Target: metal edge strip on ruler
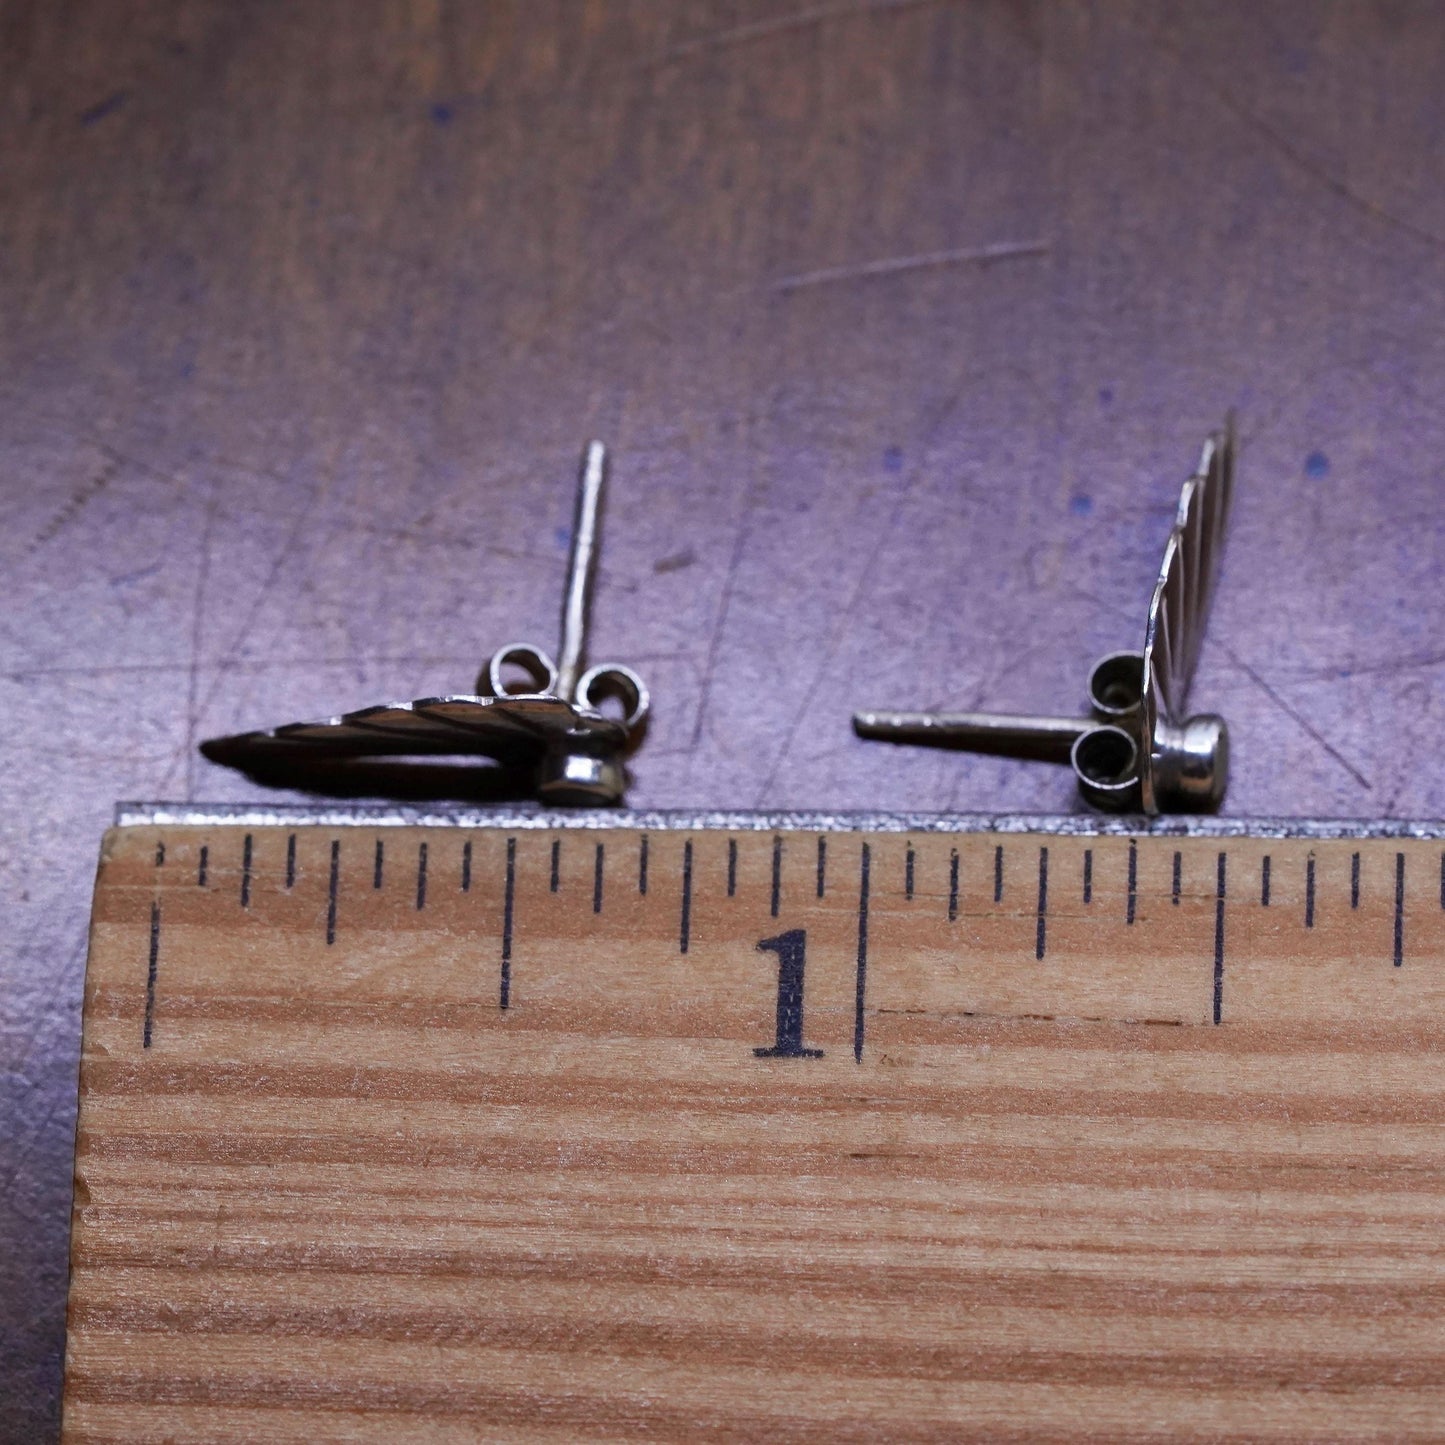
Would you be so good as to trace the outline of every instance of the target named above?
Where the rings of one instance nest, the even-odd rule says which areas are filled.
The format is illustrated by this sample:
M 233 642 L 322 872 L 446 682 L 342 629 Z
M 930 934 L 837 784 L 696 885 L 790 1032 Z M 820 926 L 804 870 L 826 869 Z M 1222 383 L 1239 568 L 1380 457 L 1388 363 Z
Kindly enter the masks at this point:
M 651 831 L 819 832 L 1047 834 L 1061 836 L 1145 836 L 1219 838 L 1392 839 L 1445 840 L 1445 821 L 1405 820 L 1296 819 L 1198 816 L 1134 817 L 1026 814 L 845 812 L 818 811 L 628 810 L 561 811 L 536 808 L 431 808 L 378 805 L 349 806 L 124 802 L 115 805 L 115 826 L 438 827 L 528 829 L 635 829 Z

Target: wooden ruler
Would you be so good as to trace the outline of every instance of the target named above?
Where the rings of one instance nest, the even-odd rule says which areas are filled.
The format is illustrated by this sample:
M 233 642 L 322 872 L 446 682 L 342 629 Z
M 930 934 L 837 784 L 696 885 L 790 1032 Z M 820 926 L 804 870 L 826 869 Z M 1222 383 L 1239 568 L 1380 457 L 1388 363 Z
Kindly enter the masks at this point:
M 1108 1439 L 1438 1439 L 1445 1435 L 1445 873 L 1440 829 L 1324 836 L 1034 831 L 521 826 L 500 827 L 129 825 L 107 837 L 97 887 L 85 1009 L 65 1418 L 67 1440 Z

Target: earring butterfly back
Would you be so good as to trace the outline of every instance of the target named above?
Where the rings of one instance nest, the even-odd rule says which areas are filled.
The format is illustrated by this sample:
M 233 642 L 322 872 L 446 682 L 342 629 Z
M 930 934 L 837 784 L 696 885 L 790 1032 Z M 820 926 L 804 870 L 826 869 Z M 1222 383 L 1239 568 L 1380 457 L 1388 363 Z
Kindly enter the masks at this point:
M 595 441 L 585 451 L 578 485 L 557 658 L 531 643 L 510 643 L 495 652 L 481 672 L 474 695 L 452 695 L 370 707 L 325 720 L 213 739 L 201 745 L 210 760 L 254 772 L 270 768 L 369 758 L 487 756 L 504 765 L 534 767 L 536 795 L 544 801 L 566 805 L 611 805 L 620 801 L 627 785 L 623 758 L 640 740 L 650 706 L 648 690 L 637 672 L 619 663 L 587 666 L 587 642 L 600 536 L 600 517 L 607 467 L 606 449 Z M 600 709 L 611 699 L 621 706 L 621 718 L 607 715 Z
M 1111 653 L 1094 665 L 1089 682 L 1090 719 L 978 713 L 861 712 L 854 715 L 854 729 L 862 737 L 1072 763 L 1084 799 L 1102 810 L 1145 813 L 1213 811 L 1222 801 L 1228 782 L 1229 738 L 1224 718 L 1211 714 L 1187 716 L 1185 707 L 1205 628 L 1231 502 L 1235 443 L 1232 416 L 1205 444 L 1196 472 L 1185 482 L 1147 612 L 1143 650 Z

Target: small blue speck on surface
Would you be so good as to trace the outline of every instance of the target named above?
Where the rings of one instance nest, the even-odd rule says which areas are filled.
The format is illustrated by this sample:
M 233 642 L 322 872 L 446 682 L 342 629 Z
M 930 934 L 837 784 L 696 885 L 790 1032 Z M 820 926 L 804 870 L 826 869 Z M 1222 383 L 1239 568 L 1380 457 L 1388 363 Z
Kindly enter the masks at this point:
M 450 123 L 454 117 L 454 111 L 451 105 L 444 103 L 438 102 L 431 105 L 429 111 L 430 118 L 435 124 L 444 126 Z
M 1114 393 L 1111 387 L 1103 387 L 1099 389 L 1098 396 L 1099 403 L 1104 406 L 1110 405 L 1114 399 Z
M 1330 465 L 1328 457 L 1322 451 L 1312 451 L 1306 458 L 1304 464 L 1304 472 L 1310 479 L 1320 479 L 1328 474 Z
M 571 540 L 571 529 L 567 527 L 557 527 L 554 531 L 554 543 L 560 551 L 565 551 L 569 548 Z
M 1091 514 L 1094 505 L 1092 497 L 1086 494 L 1074 494 L 1069 501 L 1069 511 L 1076 516 L 1087 516 Z
M 896 473 L 901 470 L 904 458 L 903 449 L 896 445 L 891 445 L 884 449 L 882 461 L 884 469 L 888 472 Z

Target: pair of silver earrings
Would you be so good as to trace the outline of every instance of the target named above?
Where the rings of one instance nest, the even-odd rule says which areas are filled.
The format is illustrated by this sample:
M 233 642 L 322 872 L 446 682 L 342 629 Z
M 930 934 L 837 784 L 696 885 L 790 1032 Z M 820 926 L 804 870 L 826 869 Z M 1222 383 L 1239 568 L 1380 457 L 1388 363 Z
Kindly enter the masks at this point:
M 1089 679 L 1090 718 L 1040 717 L 987 713 L 859 712 L 852 721 L 860 737 L 1070 762 L 1085 800 L 1098 808 L 1122 812 L 1206 812 L 1220 805 L 1227 783 L 1229 751 L 1225 720 L 1213 714 L 1187 716 L 1185 706 L 1205 627 L 1231 501 L 1235 444 L 1232 420 L 1206 442 L 1197 468 L 1184 484 L 1148 608 L 1142 649 L 1111 653 L 1095 664 Z M 211 760 L 261 774 L 324 762 L 385 758 L 478 755 L 533 772 L 535 794 L 544 801 L 566 805 L 610 805 L 620 802 L 626 787 L 625 757 L 639 744 L 646 726 L 650 696 L 638 673 L 618 663 L 587 666 L 587 642 L 607 460 L 601 442 L 587 447 L 579 478 L 557 658 L 532 643 L 508 643 L 493 654 L 477 680 L 476 693 L 370 707 L 333 718 L 211 740 L 201 747 Z

